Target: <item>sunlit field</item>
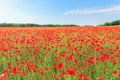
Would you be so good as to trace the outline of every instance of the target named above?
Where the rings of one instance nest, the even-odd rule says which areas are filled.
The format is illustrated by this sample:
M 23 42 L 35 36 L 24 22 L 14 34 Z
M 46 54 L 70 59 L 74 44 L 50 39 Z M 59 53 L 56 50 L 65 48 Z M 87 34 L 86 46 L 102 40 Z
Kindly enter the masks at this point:
M 114 27 L 116 26 L 112 27 L 53 27 L 55 28 L 49 27 L 24 27 L 26 28 L 19 27 L 15 28 L 9 27 L 3 28 L 2 26 L 0 29 L 0 80 L 120 80 L 120 27 Z

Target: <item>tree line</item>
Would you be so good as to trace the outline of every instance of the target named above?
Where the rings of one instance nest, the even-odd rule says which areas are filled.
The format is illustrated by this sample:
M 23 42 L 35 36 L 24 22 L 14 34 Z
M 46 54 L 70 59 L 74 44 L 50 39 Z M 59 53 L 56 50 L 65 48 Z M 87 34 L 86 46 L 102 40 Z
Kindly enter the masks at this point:
M 80 25 L 72 24 L 62 24 L 64 25 L 56 24 L 47 24 L 43 25 L 30 23 L 23 23 L 19 24 L 15 23 L 0 23 L 0 27 L 62 27 L 66 26 L 70 27 L 75 26 L 73 27 L 77 26 L 76 27 Z M 120 20 L 114 20 L 116 21 L 106 22 L 103 24 L 98 25 L 100 26 L 113 26 L 120 25 Z
M 62 24 L 64 25 L 56 24 L 44 24 L 46 25 L 34 24 L 30 23 L 22 24 L 8 23 L 0 23 L 0 27 L 55 27 L 64 26 L 62 27 L 67 26 L 77 26 L 79 25 L 71 24 Z
M 114 20 L 116 21 L 106 22 L 102 25 L 100 26 L 113 26 L 120 25 L 120 20 Z

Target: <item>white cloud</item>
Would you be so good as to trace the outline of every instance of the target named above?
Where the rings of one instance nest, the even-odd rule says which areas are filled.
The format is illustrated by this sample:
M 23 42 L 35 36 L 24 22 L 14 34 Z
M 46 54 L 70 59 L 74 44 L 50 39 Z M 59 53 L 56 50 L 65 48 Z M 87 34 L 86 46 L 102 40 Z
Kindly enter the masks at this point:
M 74 10 L 73 10 L 65 12 L 66 15 L 77 14 L 81 15 L 92 14 L 105 13 L 120 13 L 120 5 L 115 6 L 106 8 L 98 9 L 92 9 L 94 8 L 90 9 L 86 9 L 78 10 L 80 9 Z

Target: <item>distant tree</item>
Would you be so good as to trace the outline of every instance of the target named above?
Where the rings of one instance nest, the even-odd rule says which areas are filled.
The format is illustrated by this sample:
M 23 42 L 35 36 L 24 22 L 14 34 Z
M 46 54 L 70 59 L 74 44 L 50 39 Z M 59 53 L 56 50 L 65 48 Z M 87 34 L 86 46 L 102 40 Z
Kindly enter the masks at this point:
M 108 22 L 107 22 L 100 26 L 109 26 L 120 25 L 120 20 L 114 20 L 116 21 Z
M 104 23 L 105 26 L 111 26 L 111 23 L 109 22 Z
M 120 25 L 120 20 L 115 20 L 117 21 L 113 21 L 112 20 L 111 25 Z

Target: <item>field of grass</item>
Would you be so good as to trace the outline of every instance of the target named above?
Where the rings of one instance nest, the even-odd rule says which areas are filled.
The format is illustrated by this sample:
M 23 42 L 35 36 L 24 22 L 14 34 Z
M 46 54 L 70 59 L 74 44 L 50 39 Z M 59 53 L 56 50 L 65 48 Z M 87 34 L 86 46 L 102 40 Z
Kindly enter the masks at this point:
M 120 27 L 114 27 L 116 26 L 112 27 L 53 27 L 55 28 L 47 27 L 40 27 L 42 28 L 37 27 L 27 28 L 28 27 L 23 28 L 19 27 L 15 28 L 9 27 L 10 28 L 5 28 L 1 27 L 0 30 L 0 80 L 120 80 Z

